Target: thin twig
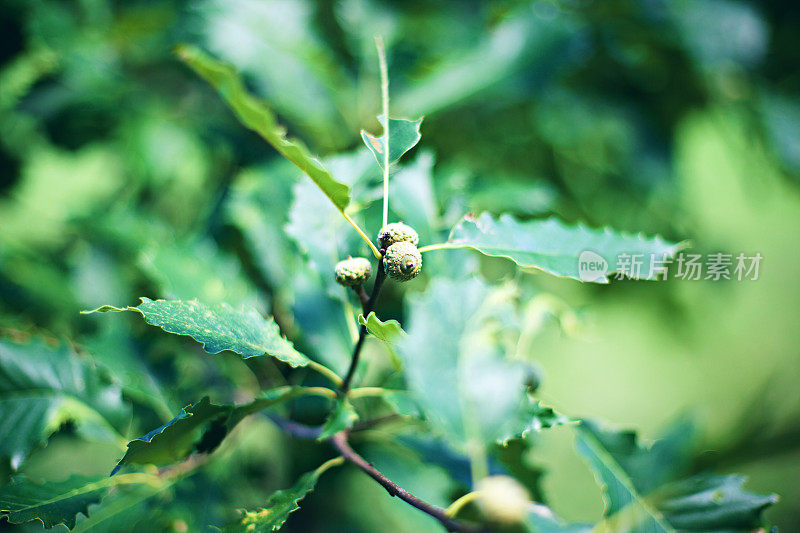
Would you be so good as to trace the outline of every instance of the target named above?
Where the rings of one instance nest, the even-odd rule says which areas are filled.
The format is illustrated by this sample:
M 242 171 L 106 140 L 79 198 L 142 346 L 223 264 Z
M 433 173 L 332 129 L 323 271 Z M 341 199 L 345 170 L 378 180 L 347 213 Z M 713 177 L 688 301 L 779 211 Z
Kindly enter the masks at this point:
M 353 286 L 353 290 L 358 298 L 362 306 L 362 311 L 366 313 L 366 309 L 369 300 L 369 296 L 364 289 L 363 285 Z
M 314 439 L 318 438 L 322 431 L 323 425 L 312 426 L 293 421 L 271 412 L 266 412 L 265 416 L 271 420 L 279 429 L 293 437 L 303 439 Z M 379 425 L 400 419 L 400 415 L 394 414 L 389 414 L 366 420 L 356 422 L 349 430 L 350 433 L 355 433 L 372 429 Z
M 357 466 L 375 480 L 388 491 L 391 496 L 397 496 L 402 500 L 439 521 L 448 531 L 478 533 L 485 530 L 452 518 L 442 509 L 424 501 L 410 493 L 389 479 L 364 459 L 351 448 L 347 440 L 348 433 L 372 428 L 376 425 L 395 418 L 395 416 L 391 415 L 361 422 L 348 431 L 344 431 L 337 433 L 329 439 L 332 444 L 344 458 Z M 268 412 L 264 414 L 283 431 L 294 437 L 304 439 L 317 439 L 322 431 L 322 426 L 310 426 L 289 420 L 273 413 Z
M 310 426 L 287 419 L 273 413 L 268 412 L 264 415 L 271 420 L 277 427 L 286 433 L 294 437 L 304 439 L 316 439 L 322 432 L 322 426 Z
M 358 467 L 386 489 L 391 496 L 395 496 L 439 521 L 448 531 L 467 532 L 478 532 L 482 530 L 474 526 L 448 517 L 444 510 L 420 499 L 390 480 L 351 448 L 347 440 L 347 433 L 343 431 L 331 436 L 331 442 L 344 458 Z
M 343 395 L 349 390 L 356 368 L 358 364 L 362 347 L 367 334 L 367 329 L 365 325 L 361 325 L 359 333 L 359 337 L 354 348 L 349 369 L 340 387 L 340 391 Z M 378 261 L 376 279 L 369 299 L 363 309 L 363 313 L 365 317 L 373 310 L 382 285 L 385 280 L 386 274 L 383 267 L 383 255 Z
M 396 421 L 402 417 L 398 414 L 394 413 L 380 416 L 370 419 L 356 422 L 348 431 L 351 433 L 372 429 L 379 425 L 389 422 Z

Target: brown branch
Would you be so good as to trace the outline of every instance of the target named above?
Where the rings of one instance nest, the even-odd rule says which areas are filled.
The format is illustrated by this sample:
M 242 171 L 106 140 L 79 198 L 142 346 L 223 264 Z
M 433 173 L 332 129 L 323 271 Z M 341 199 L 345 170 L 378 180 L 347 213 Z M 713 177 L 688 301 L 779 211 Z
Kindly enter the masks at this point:
M 366 310 L 369 303 L 369 297 L 366 292 L 362 285 L 352 287 L 362 306 L 362 311 L 366 313 Z
M 275 424 L 282 431 L 293 437 L 303 439 L 317 439 L 322 432 L 323 425 L 316 426 L 312 426 L 293 421 L 271 412 L 265 412 L 265 416 Z M 372 429 L 381 424 L 399 419 L 401 415 L 393 414 L 389 414 L 366 420 L 356 422 L 349 430 L 349 434 Z
M 272 413 L 268 412 L 264 414 L 281 430 L 291 436 L 303 439 L 317 439 L 322 432 L 322 426 L 310 426 L 293 421 Z
M 330 441 L 344 458 L 358 467 L 386 489 L 389 494 L 397 497 L 419 510 L 439 521 L 448 531 L 459 532 L 477 533 L 484 530 L 477 527 L 449 517 L 444 510 L 424 501 L 410 493 L 390 480 L 351 448 L 347 440 L 347 431 L 342 431 L 331 437 Z
M 369 475 L 389 492 L 390 496 L 395 496 L 437 520 L 449 531 L 471 533 L 479 533 L 485 530 L 449 517 L 442 509 L 426 502 L 413 495 L 386 477 L 352 449 L 347 441 L 348 431 L 341 431 L 328 439 L 341 455 Z M 321 434 L 322 426 L 309 426 L 286 419 L 273 413 L 265 413 L 267 417 L 286 433 L 297 438 L 308 439 L 315 439 Z M 362 422 L 356 430 L 364 430 L 384 421 L 389 417 L 380 417 L 375 419 Z
M 359 333 L 359 337 L 354 349 L 349 369 L 340 388 L 340 393 L 345 394 L 349 389 L 358 364 L 362 347 L 367 334 L 367 329 L 365 325 L 361 325 Z M 363 312 L 365 319 L 374 308 L 376 302 L 382 285 L 386 277 L 386 273 L 383 267 L 383 256 L 378 260 L 376 277 L 369 300 L 363 307 Z

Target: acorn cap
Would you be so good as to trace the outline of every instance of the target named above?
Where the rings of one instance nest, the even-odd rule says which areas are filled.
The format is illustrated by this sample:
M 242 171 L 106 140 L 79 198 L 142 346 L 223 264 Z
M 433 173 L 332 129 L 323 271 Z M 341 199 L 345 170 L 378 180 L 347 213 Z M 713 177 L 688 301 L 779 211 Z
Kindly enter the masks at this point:
M 416 231 L 409 226 L 401 222 L 387 224 L 379 231 L 378 240 L 380 241 L 382 248 L 387 249 L 393 244 L 399 242 L 408 242 L 416 246 L 419 241 L 419 237 Z
M 337 263 L 335 267 L 335 273 L 336 281 L 340 284 L 348 287 L 361 285 L 368 280 L 371 274 L 371 265 L 368 259 L 360 257 L 355 258 L 348 258 Z
M 386 249 L 386 253 L 384 257 L 384 267 L 387 274 L 393 279 L 400 281 L 407 281 L 417 276 L 421 270 L 422 262 L 422 257 L 415 245 L 410 242 L 402 241 L 391 245 Z

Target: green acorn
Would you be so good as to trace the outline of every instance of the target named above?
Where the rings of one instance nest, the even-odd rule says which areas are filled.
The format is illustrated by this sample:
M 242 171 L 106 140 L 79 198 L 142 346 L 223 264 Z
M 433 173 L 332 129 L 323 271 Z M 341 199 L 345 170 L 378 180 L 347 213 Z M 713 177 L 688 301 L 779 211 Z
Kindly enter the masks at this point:
M 348 287 L 361 285 L 368 280 L 371 274 L 371 265 L 368 259 L 360 257 L 355 258 L 348 258 L 337 263 L 335 267 L 335 273 L 336 281 L 340 284 Z
M 412 242 L 401 241 L 393 244 L 388 247 L 384 258 L 384 265 L 386 273 L 392 278 L 399 281 L 407 281 L 417 276 L 421 270 L 422 262 L 422 257 L 416 246 Z
M 504 475 L 496 475 L 481 479 L 477 485 L 477 490 L 480 495 L 478 501 L 479 506 L 486 516 L 491 521 L 503 524 L 513 524 L 521 522 L 528 515 L 530 504 L 530 497 L 526 489 L 512 477 Z
M 378 238 L 383 249 L 387 249 L 393 244 L 399 242 L 408 242 L 416 246 L 419 241 L 419 237 L 416 231 L 409 226 L 400 222 L 395 223 L 390 223 L 381 228 Z

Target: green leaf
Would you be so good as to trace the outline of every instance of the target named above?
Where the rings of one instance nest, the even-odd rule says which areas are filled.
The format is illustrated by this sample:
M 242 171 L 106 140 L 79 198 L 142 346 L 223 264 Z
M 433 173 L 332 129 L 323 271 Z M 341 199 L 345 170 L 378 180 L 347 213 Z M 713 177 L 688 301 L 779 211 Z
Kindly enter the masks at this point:
M 594 530 L 592 525 L 588 524 L 574 523 L 567 523 L 555 515 L 548 507 L 538 504 L 533 504 L 532 509 L 525 521 L 526 529 L 532 533 L 589 533 Z
M 233 533 L 238 532 L 249 532 L 262 533 L 278 531 L 283 525 L 290 514 L 300 508 L 298 504 L 307 494 L 313 490 L 320 476 L 331 467 L 341 465 L 344 460 L 340 457 L 329 460 L 315 470 L 302 475 L 294 485 L 287 489 L 277 491 L 270 496 L 266 503 L 265 507 L 257 511 L 243 511 L 243 517 L 236 522 L 225 527 L 224 531 Z
M 307 260 L 309 265 L 319 276 L 321 284 L 325 287 L 326 293 L 341 300 L 347 297 L 343 287 L 337 283 L 333 274 L 335 265 L 341 258 L 339 250 L 348 249 L 348 237 L 352 234 L 346 230 L 347 223 L 339 214 L 308 182 L 298 182 L 293 189 L 294 196 L 289 212 L 289 222 L 284 226 L 286 234 L 292 238 Z
M 37 484 L 30 481 L 24 476 L 17 476 L 10 485 L 0 489 L 0 512 L 14 525 L 38 519 L 42 521 L 46 529 L 58 524 L 64 524 L 71 529 L 75 527 L 76 518 L 79 513 L 87 515 L 89 505 L 99 502 L 107 490 L 106 477 L 87 477 L 74 475 L 63 481 Z
M 431 243 L 438 234 L 440 227 L 438 211 L 438 203 L 433 185 L 433 170 L 435 159 L 433 152 L 420 149 L 413 161 L 408 162 L 398 169 L 390 183 L 391 211 L 395 213 L 397 219 L 411 226 L 417 231 L 421 243 Z
M 374 312 L 371 312 L 365 320 L 363 314 L 359 314 L 358 320 L 360 325 L 365 325 L 370 333 L 379 339 L 387 343 L 394 343 L 407 334 L 401 327 L 398 321 L 395 320 L 381 321 Z
M 374 312 L 370 312 L 366 320 L 361 313 L 358 318 L 359 324 L 366 326 L 368 331 L 376 337 L 387 344 L 386 346 L 393 368 L 398 371 L 402 370 L 402 361 L 396 352 L 394 344 L 406 334 L 402 329 L 398 321 L 395 320 L 381 321 Z
M 530 464 L 527 457 L 532 448 L 532 440 L 517 438 L 498 445 L 494 449 L 497 460 L 504 469 L 527 489 L 533 501 L 544 502 L 544 496 L 541 485 L 541 481 L 545 471 L 541 466 Z
M 600 230 L 591 229 L 581 225 L 571 227 L 554 218 L 524 222 L 520 222 L 510 215 L 503 215 L 497 220 L 488 213 L 483 213 L 477 218 L 466 216 L 453 228 L 445 248 L 472 248 L 486 255 L 511 259 L 521 267 L 539 269 L 554 275 L 585 281 L 608 283 L 610 274 L 624 270 L 630 278 L 656 280 L 661 260 L 672 257 L 682 245 L 667 242 L 659 237 L 649 238 L 639 235 L 616 233 L 608 229 Z M 579 262 L 598 261 L 606 264 L 579 269 Z M 640 267 L 625 267 L 625 261 L 632 265 L 636 257 Z
M 77 515 L 81 513 L 88 516 L 89 505 L 98 503 L 108 491 L 110 487 L 128 483 L 157 485 L 161 483 L 158 477 L 145 474 L 131 474 L 114 478 L 104 477 L 89 477 L 74 475 L 62 481 L 50 481 L 43 483 L 35 483 L 22 476 L 14 477 L 13 482 L 0 490 L 0 515 L 6 517 L 11 524 L 18 524 L 38 519 L 43 523 L 45 528 L 50 528 L 58 524 L 64 524 L 71 529 L 75 527 Z
M 193 300 L 188 302 L 177 300 L 152 300 L 143 297 L 141 305 L 118 308 L 111 306 L 103 306 L 86 313 L 101 312 L 136 311 L 144 317 L 147 323 L 160 327 L 170 333 L 189 336 L 202 344 L 205 351 L 214 354 L 227 350 L 241 355 L 245 358 L 263 355 L 270 355 L 294 367 L 303 366 L 311 362 L 308 358 L 295 350 L 291 342 L 282 337 L 277 325 L 271 317 L 266 319 L 255 309 L 245 306 L 238 310 L 225 303 L 206 305 Z
M 545 406 L 528 394 L 523 400 L 522 405 L 508 422 L 506 426 L 506 433 L 497 439 L 502 444 L 506 444 L 510 439 L 525 438 L 532 432 L 537 432 L 543 429 L 547 429 L 558 426 L 577 423 L 577 421 L 559 413 L 552 408 Z
M 415 121 L 389 118 L 388 132 L 389 136 L 389 165 L 393 164 L 418 143 L 421 138 L 420 129 L 422 118 Z M 384 168 L 384 156 L 386 148 L 386 119 L 385 115 L 378 115 L 378 120 L 384 128 L 384 134 L 377 138 L 363 129 L 361 133 L 363 141 L 375 157 L 380 167 Z
M 611 529 L 639 532 L 712 531 L 750 531 L 759 526 L 761 512 L 778 499 L 775 495 L 756 495 L 742 490 L 743 477 L 705 475 L 675 482 L 675 465 L 685 459 L 686 449 L 685 437 L 676 432 L 663 441 L 658 441 L 650 447 L 644 447 L 637 443 L 635 433 L 602 429 L 594 423 L 587 421 L 576 427 L 578 451 L 587 461 L 604 489 L 605 521 Z
M 151 518 L 148 514 L 148 508 L 147 501 L 173 485 L 183 478 L 179 476 L 169 478 L 160 478 L 161 483 L 143 484 L 125 488 L 128 490 L 114 490 L 102 499 L 100 504 L 90 507 L 88 518 L 78 520 L 72 533 L 82 533 L 88 531 L 95 533 L 117 533 L 120 529 L 120 524 L 124 524 L 131 532 L 138 527 L 144 527 Z M 111 480 L 116 480 L 123 476 L 116 476 Z
M 653 500 L 670 525 L 677 531 L 737 531 L 748 532 L 756 530 L 762 524 L 761 513 L 765 509 L 779 500 L 777 495 L 758 495 L 745 491 L 742 487 L 747 478 L 737 475 L 705 475 L 671 483 L 655 493 Z
M 487 445 L 510 435 L 509 420 L 523 420 L 520 433 L 531 421 L 518 413 L 521 409 L 528 410 L 525 387 L 528 371 L 527 363 L 507 359 L 498 338 L 509 331 L 508 322 L 516 316 L 513 293 L 503 288 L 492 290 L 476 278 L 457 280 L 440 279 L 430 284 L 426 292 L 409 296 L 407 314 L 410 318 L 407 333 L 398 344 L 398 351 L 403 359 L 406 378 L 409 390 L 431 424 L 444 434 L 456 450 L 463 451 L 471 447 Z
M 423 416 L 422 412 L 409 391 L 398 389 L 390 389 L 378 387 L 368 387 L 361 389 L 357 388 L 350 391 L 348 398 L 354 399 L 366 397 L 379 399 L 389 407 L 393 411 L 399 415 L 420 418 Z
M 402 416 L 421 418 L 423 414 L 419 406 L 408 391 L 402 390 L 394 390 L 386 389 L 379 397 L 390 406 L 393 411 Z
M 358 415 L 350 401 L 345 398 L 338 400 L 335 407 L 323 425 L 321 433 L 317 439 L 321 441 L 331 437 L 335 434 L 351 427 L 358 419 Z
M 230 416 L 226 424 L 229 431 L 244 418 L 250 415 L 273 406 L 299 397 L 311 395 L 319 395 L 320 390 L 330 393 L 332 399 L 335 395 L 333 390 L 298 386 L 283 386 L 263 391 L 253 401 L 240 405 L 234 406 Z
M 347 186 L 335 180 L 319 161 L 312 156 L 306 146 L 298 140 L 285 138 L 285 131 L 277 122 L 275 115 L 263 102 L 248 93 L 241 79 L 233 67 L 213 59 L 195 47 L 182 45 L 175 49 L 178 57 L 216 90 L 234 112 L 241 123 L 257 133 L 280 153 L 311 178 L 340 211 L 344 210 L 350 202 L 350 192 Z
M 114 425 L 123 424 L 126 414 L 119 387 L 108 383 L 94 367 L 81 360 L 65 345 L 51 347 L 38 340 L 23 345 L 0 340 L 0 436 L 0 457 L 9 457 L 13 466 L 17 468 L 33 447 L 42 442 L 67 421 L 73 421 L 83 436 L 105 440 L 119 441 L 121 437 Z
M 215 449 L 237 424 L 247 416 L 282 402 L 308 394 L 316 394 L 317 390 L 298 386 L 286 386 L 264 391 L 253 401 L 239 405 L 226 404 L 222 405 L 212 404 L 208 397 L 185 407 L 171 421 L 128 443 L 128 450 L 110 474 L 115 475 L 124 465 L 139 464 L 165 465 L 183 460 L 193 452 L 209 453 Z
M 141 253 L 138 262 L 145 274 L 157 284 L 160 290 L 160 295 L 167 299 L 186 300 L 196 299 L 208 303 L 226 302 L 233 305 L 249 304 L 253 305 L 257 303 L 256 291 L 244 275 L 240 264 L 234 257 L 224 254 L 213 241 L 204 239 L 178 241 L 170 239 L 158 239 L 150 243 Z
M 143 436 L 128 443 L 128 449 L 123 457 L 112 471 L 112 476 L 118 472 L 123 466 L 133 464 L 153 464 L 159 466 L 181 460 L 190 454 L 198 444 L 203 433 L 202 429 L 206 428 L 212 423 L 229 415 L 232 407 L 211 404 L 208 397 L 204 397 L 199 402 L 184 407 L 175 418 Z

